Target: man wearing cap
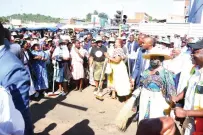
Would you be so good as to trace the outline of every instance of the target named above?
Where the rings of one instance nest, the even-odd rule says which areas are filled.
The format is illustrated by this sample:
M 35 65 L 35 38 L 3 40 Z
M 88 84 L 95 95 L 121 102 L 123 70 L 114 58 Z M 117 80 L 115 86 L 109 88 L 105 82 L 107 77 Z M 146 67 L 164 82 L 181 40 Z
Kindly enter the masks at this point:
M 0 63 L 2 63 L 4 64 L 1 64 L 0 77 L 0 84 L 4 87 L 9 90 L 12 96 L 13 101 L 16 108 L 17 109 L 20 111 L 24 119 L 25 123 L 25 135 L 33 135 L 33 130 L 30 113 L 29 106 L 29 97 L 30 81 L 28 72 L 26 70 L 18 58 L 13 54 L 5 47 L 4 42 L 4 36 L 5 38 L 4 32 L 5 34 L 4 29 L 1 23 L 0 24 Z
M 172 97 L 172 101 L 176 103 L 177 102 L 183 99 L 184 99 L 185 103 L 183 108 L 178 107 L 174 110 L 176 117 L 181 118 L 185 118 L 185 120 L 183 126 L 183 131 L 185 134 L 186 135 L 191 135 L 195 132 L 198 133 L 203 133 L 203 101 L 202 103 L 203 99 L 203 39 L 195 44 L 191 44 L 189 45 L 192 49 L 192 60 L 194 65 L 195 63 L 195 67 L 191 70 L 191 76 L 188 82 L 188 84 L 186 88 L 177 96 L 176 97 Z
M 106 35 L 102 37 L 102 41 L 104 46 L 107 47 L 108 46 L 107 37 Z
M 99 82 L 101 77 L 102 69 L 104 65 L 105 57 L 105 53 L 107 52 L 107 48 L 106 47 L 102 45 L 102 39 L 101 37 L 97 37 L 96 41 L 97 45 L 97 46 L 92 48 L 90 55 L 90 66 L 93 66 L 94 68 L 94 74 L 93 72 L 96 87 L 95 91 L 95 95 L 97 93 L 96 91 L 98 90 Z M 103 77 L 101 81 L 100 88 L 103 86 L 103 82 L 105 79 L 104 74 Z M 102 90 L 98 92 L 100 93 L 98 94 L 101 94 Z
M 92 34 L 90 32 L 87 36 L 87 44 L 84 45 L 84 50 L 85 48 L 88 52 L 91 46 Z

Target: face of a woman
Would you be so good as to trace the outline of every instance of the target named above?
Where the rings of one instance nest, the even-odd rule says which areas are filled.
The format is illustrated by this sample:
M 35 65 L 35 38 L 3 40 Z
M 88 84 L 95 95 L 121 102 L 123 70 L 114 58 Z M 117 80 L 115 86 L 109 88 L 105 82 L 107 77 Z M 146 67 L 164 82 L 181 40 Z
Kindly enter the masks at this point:
M 101 47 L 102 45 L 102 41 L 98 41 L 100 42 L 97 42 L 97 46 Z
M 162 64 L 161 59 L 159 56 L 152 56 L 150 59 L 150 67 L 153 69 L 155 69 L 159 67 L 160 65 L 161 67 L 161 62 Z
M 35 45 L 34 49 L 35 51 L 39 51 L 40 50 L 40 46 L 39 45 Z
M 115 48 L 120 48 L 121 46 L 120 40 L 116 40 L 115 44 Z

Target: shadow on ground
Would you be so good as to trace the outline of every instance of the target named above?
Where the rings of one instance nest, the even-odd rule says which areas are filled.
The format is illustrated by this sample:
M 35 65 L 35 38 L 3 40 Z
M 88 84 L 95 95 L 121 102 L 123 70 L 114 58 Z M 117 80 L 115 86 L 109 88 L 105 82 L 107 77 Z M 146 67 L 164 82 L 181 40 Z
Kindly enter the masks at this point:
M 36 133 L 35 135 L 52 135 L 48 133 L 53 130 L 57 125 L 56 123 L 53 123 L 51 124 L 47 127 L 44 129 L 45 130 L 40 133 Z
M 40 104 L 41 103 L 36 103 L 31 105 L 30 108 L 31 111 L 33 124 L 34 124 L 41 119 L 46 117 L 46 114 L 50 111 L 54 109 L 57 104 L 64 105 L 62 106 L 70 107 L 74 109 L 77 109 L 83 111 L 87 111 L 88 108 L 84 107 L 71 104 L 70 104 L 63 102 L 62 101 L 66 99 L 66 96 L 59 96 L 55 98 L 45 97 L 44 98 L 44 99 L 48 99 L 47 100 L 43 102 Z
M 90 121 L 86 119 L 76 124 L 71 128 L 67 131 L 62 134 L 63 135 L 95 135 L 95 134 L 92 128 L 88 125 Z

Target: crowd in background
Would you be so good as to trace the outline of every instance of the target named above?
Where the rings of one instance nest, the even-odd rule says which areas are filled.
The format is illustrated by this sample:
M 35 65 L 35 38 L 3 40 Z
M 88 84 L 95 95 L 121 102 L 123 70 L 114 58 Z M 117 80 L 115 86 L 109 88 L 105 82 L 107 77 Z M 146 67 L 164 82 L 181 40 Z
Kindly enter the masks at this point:
M 167 35 L 161 36 L 147 35 L 138 31 L 122 31 L 121 35 L 117 32 L 105 32 L 100 30 L 94 38 L 90 32 L 81 37 L 79 31 L 75 34 L 71 34 L 64 31 L 53 32 L 47 31 L 15 31 L 11 32 L 1 26 L 1 38 L 3 38 L 0 43 L 0 61 L 2 68 L 0 72 L 0 85 L 10 91 L 15 108 L 20 111 L 25 123 L 25 131 L 15 131 L 14 129 L 20 129 L 15 125 L 12 132 L 19 135 L 24 133 L 27 135 L 33 134 L 32 125 L 29 109 L 29 96 L 39 97 L 41 95 L 48 95 L 51 89 L 54 89 L 53 93 L 62 96 L 66 96 L 70 91 L 69 86 L 75 85 L 74 90 L 82 92 L 84 88 L 90 85 L 95 86 L 94 94 L 98 100 L 103 100 L 103 87 L 105 83 L 110 93 L 112 99 L 124 97 L 126 102 L 132 95 L 140 96 L 139 103 L 134 103 L 132 108 L 139 116 L 139 121 L 152 118 L 157 118 L 172 115 L 170 112 L 163 111 L 166 107 L 164 106 L 170 106 L 172 102 L 179 106 L 175 109 L 172 117 L 191 119 L 186 125 L 192 125 L 193 128 L 183 127 L 185 134 L 190 135 L 194 132 L 203 132 L 201 126 L 202 126 L 203 106 L 202 72 L 203 54 L 203 41 L 186 35 L 182 37 L 176 34 L 171 36 Z M 174 133 L 173 126 L 168 127 L 172 129 L 162 131 Z M 185 97 L 185 105 L 178 102 Z M 195 125 L 195 121 L 201 123 Z M 161 107 L 157 108 L 158 103 Z M 133 118 L 136 122 L 137 117 Z M 142 91 L 136 90 L 142 88 Z

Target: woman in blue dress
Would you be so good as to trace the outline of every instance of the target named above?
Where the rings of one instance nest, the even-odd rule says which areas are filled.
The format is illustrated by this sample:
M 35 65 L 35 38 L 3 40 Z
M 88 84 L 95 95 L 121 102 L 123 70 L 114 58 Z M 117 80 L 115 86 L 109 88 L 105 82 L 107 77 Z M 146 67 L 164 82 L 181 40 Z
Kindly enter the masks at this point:
M 38 42 L 37 41 L 33 41 L 31 45 L 32 53 L 34 57 L 34 59 L 32 65 L 33 68 L 36 72 L 36 78 L 37 78 L 34 83 L 35 89 L 37 91 L 38 91 L 35 96 L 38 97 L 39 95 L 39 91 L 40 91 L 48 89 L 48 82 L 46 66 L 46 62 L 48 58 L 48 57 L 44 51 L 40 50 L 40 46 Z

